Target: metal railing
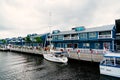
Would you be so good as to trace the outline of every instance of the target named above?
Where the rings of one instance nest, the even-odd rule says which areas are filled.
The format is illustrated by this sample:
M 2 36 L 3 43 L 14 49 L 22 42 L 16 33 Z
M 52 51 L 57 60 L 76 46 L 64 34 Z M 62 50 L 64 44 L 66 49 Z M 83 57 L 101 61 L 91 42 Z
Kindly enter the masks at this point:
M 71 37 L 64 37 L 64 40 L 71 40 Z
M 76 36 L 75 37 L 71 37 L 71 40 L 78 40 L 80 38 Z
M 95 54 L 103 54 L 105 52 L 101 49 L 93 49 L 89 50 L 91 49 L 78 48 L 74 49 L 72 48 L 56 48 L 56 50 L 61 50 L 62 49 L 63 51 L 67 51 L 71 53 L 77 53 L 79 49 L 80 53 Z
M 99 35 L 98 37 L 99 39 L 108 38 L 112 38 L 112 36 L 110 35 Z

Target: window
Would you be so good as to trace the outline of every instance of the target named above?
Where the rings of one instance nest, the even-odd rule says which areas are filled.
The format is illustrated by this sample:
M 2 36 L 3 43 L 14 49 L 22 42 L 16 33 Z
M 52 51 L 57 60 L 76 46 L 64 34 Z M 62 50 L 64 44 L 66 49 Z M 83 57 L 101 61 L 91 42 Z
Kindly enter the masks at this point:
M 80 36 L 80 38 L 85 39 L 87 39 L 87 33 L 81 33 Z
M 99 64 L 104 65 L 106 65 L 106 61 L 104 60 Z
M 74 48 L 78 48 L 78 44 L 74 44 Z
M 52 32 L 52 34 L 56 34 L 60 32 L 59 30 L 55 30 Z
M 119 66 L 120 66 L 120 58 L 116 58 L 116 65 Z
M 96 36 L 96 32 L 90 32 L 89 34 L 89 38 L 96 38 L 97 34 Z
M 67 44 L 67 48 L 72 48 L 72 44 Z
M 84 26 L 79 27 L 75 28 L 75 31 L 81 31 L 85 30 Z
M 70 37 L 70 35 L 68 34 L 66 35 L 63 36 L 65 37 Z
M 110 49 L 110 42 L 104 42 L 103 44 L 103 48 L 108 49 Z
M 53 36 L 53 40 L 57 40 L 58 38 L 58 36 Z
M 79 35 L 77 34 L 71 34 L 71 37 L 77 37 Z
M 58 40 L 63 40 L 63 36 L 61 35 L 59 35 L 58 38 Z
M 61 47 L 61 43 L 57 43 L 57 47 Z
M 99 32 L 99 35 L 111 35 L 111 31 L 105 31 L 103 32 Z
M 100 47 L 100 43 L 95 43 L 95 49 L 99 49 Z
M 88 43 L 83 43 L 83 47 L 90 47 L 90 44 Z
M 114 58 L 106 58 L 106 65 L 111 66 L 115 65 L 114 64 Z

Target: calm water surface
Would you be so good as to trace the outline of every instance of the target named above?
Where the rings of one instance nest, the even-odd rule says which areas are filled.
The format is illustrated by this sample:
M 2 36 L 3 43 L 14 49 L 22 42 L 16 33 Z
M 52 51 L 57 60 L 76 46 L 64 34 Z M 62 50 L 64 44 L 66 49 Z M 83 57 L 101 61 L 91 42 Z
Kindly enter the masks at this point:
M 25 54 L 9 52 L 0 52 L 0 80 L 120 80 L 112 77 L 104 76 L 103 76 L 99 74 L 99 68 L 97 64 L 90 63 L 86 62 L 78 61 L 80 62 L 73 60 L 68 60 L 70 61 L 66 64 L 63 64 L 57 63 L 46 61 L 43 57 L 38 55 L 39 56 Z

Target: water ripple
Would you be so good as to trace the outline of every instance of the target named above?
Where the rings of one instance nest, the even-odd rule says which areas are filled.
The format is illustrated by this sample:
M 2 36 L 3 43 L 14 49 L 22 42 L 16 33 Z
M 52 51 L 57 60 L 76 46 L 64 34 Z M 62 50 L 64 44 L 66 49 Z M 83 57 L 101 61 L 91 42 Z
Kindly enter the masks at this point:
M 48 60 L 43 59 L 43 57 L 39 56 L 24 54 L 8 52 L 0 52 L 0 80 L 117 80 L 117 79 L 109 77 L 101 76 L 99 73 L 99 68 L 97 64 L 97 66 L 93 64 L 89 63 L 75 61 L 71 61 L 67 64 L 62 64 L 46 61 Z

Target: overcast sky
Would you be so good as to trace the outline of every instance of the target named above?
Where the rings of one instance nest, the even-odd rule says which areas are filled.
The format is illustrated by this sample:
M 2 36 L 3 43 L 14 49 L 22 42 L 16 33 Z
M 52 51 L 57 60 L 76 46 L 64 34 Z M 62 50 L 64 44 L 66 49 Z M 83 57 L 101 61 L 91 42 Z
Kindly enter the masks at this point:
M 36 33 L 39 34 L 45 33 L 50 31 L 48 26 L 52 26 L 50 30 L 54 30 L 58 29 L 63 31 L 64 30 L 69 30 L 73 27 L 78 26 L 93 27 L 104 25 L 114 24 L 114 20 L 120 18 L 120 0 L 0 0 L 0 38 L 5 38 L 9 37 L 10 38 L 12 37 L 25 36 L 28 34 Z

